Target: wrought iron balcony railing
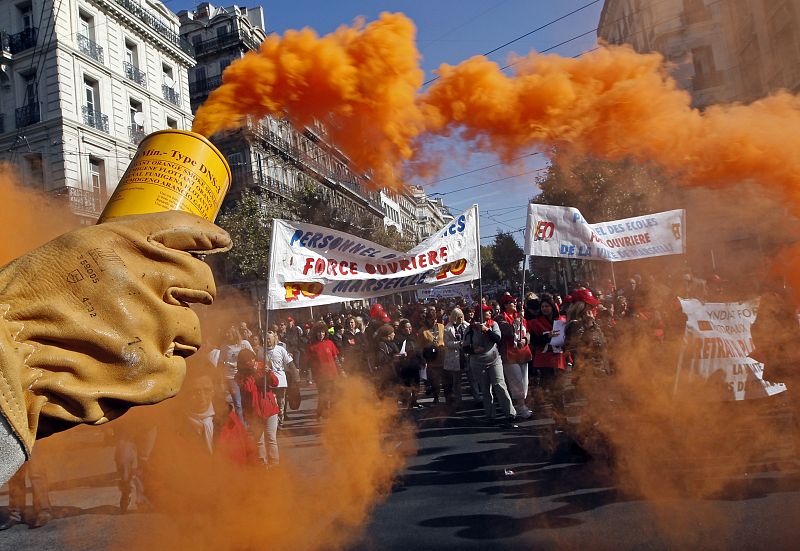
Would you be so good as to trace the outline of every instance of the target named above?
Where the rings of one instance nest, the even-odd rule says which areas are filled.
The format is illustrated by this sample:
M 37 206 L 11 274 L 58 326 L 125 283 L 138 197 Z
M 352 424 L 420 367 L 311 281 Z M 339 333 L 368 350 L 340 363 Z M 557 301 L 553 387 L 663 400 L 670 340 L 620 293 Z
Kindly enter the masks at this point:
M 127 61 L 123 63 L 123 67 L 126 78 L 146 88 L 146 73 L 140 71 L 137 67 Z
M 89 107 L 84 105 L 82 108 L 84 123 L 92 127 L 107 133 L 109 132 L 108 116 L 98 111 L 94 110 Z
M 188 55 L 192 56 L 194 55 L 190 44 L 151 13 L 146 10 L 143 6 L 131 0 L 114 0 L 120 5 L 132 14 L 135 18 L 140 20 L 168 41 Z
M 34 27 L 31 27 L 20 32 L 9 36 L 8 41 L 9 52 L 12 54 L 16 54 L 35 46 L 38 36 L 38 28 Z
M 78 45 L 81 52 L 101 63 L 104 63 L 103 48 L 87 37 L 79 34 L 77 38 Z
M 189 86 L 190 94 L 194 95 L 197 94 L 205 94 L 215 89 L 221 85 L 221 75 L 220 75 L 198 80 L 190 83 Z
M 40 105 L 38 101 L 35 101 L 16 109 L 15 116 L 16 128 L 22 128 L 40 122 Z
M 101 193 L 90 190 L 86 190 L 70 186 L 64 186 L 53 190 L 49 193 L 55 198 L 68 201 L 70 210 L 76 214 L 96 218 L 100 216 L 104 200 Z
M 177 106 L 180 106 L 180 97 L 179 93 L 172 88 L 164 84 L 163 86 L 162 84 L 163 98 Z
M 143 126 L 137 125 L 133 125 L 128 127 L 128 131 L 130 139 L 132 143 L 137 144 L 141 142 L 144 138 L 146 134 Z
M 257 50 L 260 45 L 255 39 L 245 33 L 237 31 L 216 36 L 212 38 L 195 43 L 194 46 L 195 57 L 200 57 L 207 54 L 219 53 L 222 50 L 240 45 L 244 46 L 247 50 Z

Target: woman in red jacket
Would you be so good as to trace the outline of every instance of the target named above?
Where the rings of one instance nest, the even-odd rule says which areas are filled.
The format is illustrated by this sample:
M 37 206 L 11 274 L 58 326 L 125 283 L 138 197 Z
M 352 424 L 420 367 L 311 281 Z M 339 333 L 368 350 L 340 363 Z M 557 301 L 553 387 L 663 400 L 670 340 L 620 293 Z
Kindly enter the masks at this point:
M 333 342 L 328 338 L 328 328 L 324 322 L 319 322 L 312 328 L 311 341 L 308 345 L 305 356 L 311 369 L 314 380 L 318 390 L 317 420 L 321 419 L 331 408 L 335 381 L 339 374 L 338 363 L 339 351 Z
M 565 355 L 563 351 L 565 317 L 559 316 L 559 310 L 551 294 L 543 294 L 540 299 L 540 315 L 527 321 L 527 326 L 530 337 L 533 354 L 532 366 L 533 370 L 531 378 L 535 385 L 535 402 L 544 406 L 554 407 L 554 396 L 561 386 L 560 376 L 565 372 L 566 366 Z
M 259 456 L 263 462 L 269 466 L 279 465 L 279 452 L 277 440 L 277 433 L 279 421 L 279 409 L 277 401 L 272 389 L 278 386 L 279 382 L 276 375 L 269 366 L 265 369 L 264 365 L 256 360 L 255 354 L 251 350 L 243 349 L 239 352 L 237 359 L 237 382 L 241 390 L 244 416 L 254 440 L 258 442 Z

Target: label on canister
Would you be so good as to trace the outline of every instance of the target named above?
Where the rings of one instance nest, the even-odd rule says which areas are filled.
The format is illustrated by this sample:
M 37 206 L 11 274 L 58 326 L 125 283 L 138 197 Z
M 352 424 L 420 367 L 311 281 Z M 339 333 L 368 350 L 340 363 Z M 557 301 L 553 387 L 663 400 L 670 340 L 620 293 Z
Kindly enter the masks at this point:
M 135 155 L 100 217 L 98 223 L 120 216 L 178 210 L 192 213 L 213 222 L 218 212 L 231 181 L 231 172 L 228 164 L 217 148 L 203 136 L 192 132 L 177 130 L 162 130 L 150 134 L 141 142 Z

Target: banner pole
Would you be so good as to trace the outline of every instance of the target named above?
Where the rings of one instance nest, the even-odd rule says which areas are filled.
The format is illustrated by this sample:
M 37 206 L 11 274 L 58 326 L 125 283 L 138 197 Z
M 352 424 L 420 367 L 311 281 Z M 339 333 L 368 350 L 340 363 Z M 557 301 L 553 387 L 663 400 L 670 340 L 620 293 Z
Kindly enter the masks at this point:
M 679 384 L 680 375 L 682 370 L 685 352 L 688 345 L 688 340 L 689 330 L 685 326 L 685 329 L 681 348 L 679 354 L 678 362 L 673 391 L 673 398 L 677 396 Z
M 525 297 L 525 287 L 526 271 L 528 259 L 528 255 L 524 255 L 523 262 L 522 276 L 521 295 L 521 299 L 524 303 Z
M 265 314 L 264 317 L 264 326 L 262 332 L 262 346 L 266 351 L 266 337 L 269 330 L 270 322 L 270 315 L 272 291 L 271 287 L 272 279 L 272 268 L 275 264 L 274 256 L 275 252 L 275 245 L 277 229 L 277 224 L 275 219 L 273 217 L 272 222 L 270 245 L 269 263 L 266 285 Z
M 479 305 L 483 305 L 483 296 L 482 273 L 481 247 L 480 234 L 480 220 L 478 204 L 473 204 L 472 208 L 474 209 L 476 221 L 476 240 L 478 263 L 479 300 Z
M 616 292 L 617 286 L 615 274 L 614 267 L 614 262 L 610 262 L 611 268 L 612 282 L 615 290 Z

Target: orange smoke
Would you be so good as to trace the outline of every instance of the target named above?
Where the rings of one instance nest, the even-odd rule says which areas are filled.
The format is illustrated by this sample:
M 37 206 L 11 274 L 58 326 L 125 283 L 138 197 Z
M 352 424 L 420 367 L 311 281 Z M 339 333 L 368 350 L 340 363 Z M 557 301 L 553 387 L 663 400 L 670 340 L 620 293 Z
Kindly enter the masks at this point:
M 325 123 L 332 142 L 348 154 L 357 171 L 371 170 L 380 181 L 390 185 L 396 181 L 394 170 L 412 156 L 412 140 L 422 131 L 424 120 L 415 102 L 417 89 L 422 85 L 423 72 L 419 67 L 419 54 L 414 44 L 415 28 L 410 20 L 399 14 L 383 14 L 380 19 L 365 26 L 361 21 L 320 38 L 313 30 L 289 31 L 282 37 L 273 34 L 265 40 L 258 52 L 252 52 L 229 66 L 224 73 L 222 86 L 213 92 L 198 112 L 192 130 L 208 136 L 222 130 L 233 129 L 244 124 L 246 116 L 286 116 L 298 126 L 309 125 L 316 120 Z
M 227 68 L 221 85 L 198 112 L 193 129 L 206 135 L 243 125 L 246 116 L 283 115 L 299 126 L 321 120 L 330 131 L 330 138 L 362 170 L 374 174 L 370 185 L 394 187 L 412 157 L 423 167 L 432 157 L 424 150 L 429 138 L 460 133 L 475 150 L 492 153 L 507 161 L 532 148 L 558 146 L 606 160 L 631 159 L 658 163 L 690 185 L 721 187 L 749 180 L 781 193 L 795 214 L 800 214 L 800 162 L 795 158 L 800 124 L 800 99 L 784 92 L 747 105 L 713 106 L 702 112 L 692 108 L 690 95 L 676 86 L 659 54 L 638 54 L 628 47 L 604 47 L 575 59 L 534 53 L 514 60 L 514 75 L 506 75 L 497 64 L 479 55 L 454 66 L 442 65 L 438 71 L 440 78 L 426 91 L 420 91 L 422 78 L 412 22 L 401 14 L 383 14 L 378 21 L 365 25 L 360 21 L 321 38 L 309 29 L 270 36 L 257 52 L 250 53 Z
M 140 431 L 157 425 L 159 433 L 145 472 L 145 495 L 156 504 L 160 515 L 149 522 L 146 530 L 124 531 L 115 549 L 164 549 L 189 548 L 202 550 L 268 548 L 315 550 L 342 548 L 360 534 L 371 508 L 388 493 L 393 479 L 404 463 L 404 457 L 384 439 L 394 422 L 395 408 L 393 403 L 376 401 L 374 388 L 362 379 L 353 376 L 338 387 L 336 404 L 321 428 L 321 445 L 308 459 L 299 462 L 280 432 L 281 467 L 268 470 L 264 467 L 234 465 L 218 454 L 212 465 L 195 449 L 187 450 L 186 441 L 168 428 L 180 423 L 182 403 L 186 396 L 181 394 L 174 400 L 144 410 L 147 415 L 130 414 L 119 423 L 137 423 Z M 405 430 L 396 430 L 394 435 L 400 439 Z
M 79 224 L 77 217 L 72 214 L 66 203 L 60 204 L 39 191 L 21 185 L 19 178 L 10 165 L 0 163 L 0 194 L 3 198 L 4 206 L 4 222 L 13 232 L 14 238 L 2 240 L 0 244 L 0 266 L 72 229 L 78 228 Z

